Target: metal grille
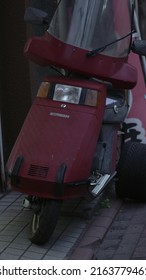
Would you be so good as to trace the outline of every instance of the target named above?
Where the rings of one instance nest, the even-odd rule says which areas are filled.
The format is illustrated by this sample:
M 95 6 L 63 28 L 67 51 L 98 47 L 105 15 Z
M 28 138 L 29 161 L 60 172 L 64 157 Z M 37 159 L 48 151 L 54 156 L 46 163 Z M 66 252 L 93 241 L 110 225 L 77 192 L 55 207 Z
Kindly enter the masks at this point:
M 29 169 L 28 174 L 29 176 L 33 176 L 37 177 L 46 178 L 48 173 L 48 167 L 33 165 L 31 165 Z

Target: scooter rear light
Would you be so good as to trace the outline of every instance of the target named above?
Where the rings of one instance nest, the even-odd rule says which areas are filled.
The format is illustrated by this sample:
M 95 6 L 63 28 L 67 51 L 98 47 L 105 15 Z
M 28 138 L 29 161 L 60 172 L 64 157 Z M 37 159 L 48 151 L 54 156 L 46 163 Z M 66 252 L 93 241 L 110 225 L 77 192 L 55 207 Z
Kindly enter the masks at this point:
M 37 97 L 46 98 L 47 98 L 50 86 L 50 83 L 48 82 L 42 82 L 39 88 L 37 93 Z

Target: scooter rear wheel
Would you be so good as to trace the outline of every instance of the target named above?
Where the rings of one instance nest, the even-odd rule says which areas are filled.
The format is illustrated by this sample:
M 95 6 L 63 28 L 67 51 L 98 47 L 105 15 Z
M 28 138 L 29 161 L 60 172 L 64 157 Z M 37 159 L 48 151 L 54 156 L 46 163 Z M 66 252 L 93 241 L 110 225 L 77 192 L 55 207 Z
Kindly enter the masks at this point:
M 128 198 L 142 201 L 146 201 L 146 144 L 135 142 L 130 142 L 130 141 L 125 144 L 124 145 L 122 150 L 121 155 L 117 168 L 117 175 L 118 179 L 116 183 L 116 191 L 117 195 L 121 198 Z
M 41 245 L 47 242 L 51 236 L 56 226 L 57 222 L 60 212 L 62 201 L 58 200 L 54 200 L 42 199 L 39 204 L 39 206 L 37 210 L 34 213 L 32 221 L 32 235 L 30 239 L 32 243 L 34 243 L 38 245 Z

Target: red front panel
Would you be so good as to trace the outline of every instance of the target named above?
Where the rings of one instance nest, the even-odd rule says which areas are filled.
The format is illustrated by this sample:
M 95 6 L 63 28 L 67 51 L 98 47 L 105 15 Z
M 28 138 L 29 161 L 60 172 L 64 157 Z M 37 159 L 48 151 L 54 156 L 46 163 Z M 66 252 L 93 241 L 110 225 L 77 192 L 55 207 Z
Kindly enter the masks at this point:
M 37 186 L 43 188 L 43 183 L 46 190 L 46 182 L 55 182 L 58 168 L 63 163 L 65 163 L 67 167 L 64 179 L 64 183 L 86 180 L 89 175 L 93 157 L 99 133 L 103 115 L 105 99 L 104 93 L 99 104 L 101 105 L 97 108 L 95 107 L 83 106 L 68 104 L 65 109 L 60 107 L 60 102 L 51 101 L 44 99 L 36 98 L 36 102 L 32 106 L 27 117 L 17 140 L 7 163 L 8 172 L 11 172 L 17 157 L 21 155 L 24 159 L 18 174 L 20 179 L 18 187 L 24 191 L 25 187 L 23 184 L 21 187 L 21 178 L 23 178 L 22 182 L 27 182 L 27 188 L 33 188 L 35 193 Z M 34 180 L 34 187 L 33 184 L 33 178 Z

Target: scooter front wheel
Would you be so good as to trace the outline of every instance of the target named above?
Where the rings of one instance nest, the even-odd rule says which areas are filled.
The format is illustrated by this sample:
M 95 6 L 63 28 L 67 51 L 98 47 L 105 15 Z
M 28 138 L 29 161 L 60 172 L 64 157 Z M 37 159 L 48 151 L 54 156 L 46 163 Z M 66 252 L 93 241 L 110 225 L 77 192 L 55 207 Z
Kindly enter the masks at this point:
M 41 245 L 47 242 L 51 236 L 56 226 L 57 222 L 60 212 L 62 201 L 58 200 L 54 200 L 42 199 L 41 201 L 40 199 L 39 205 L 35 212 L 34 213 L 32 221 L 32 235 L 30 239 L 32 243 L 34 243 L 38 245 Z

